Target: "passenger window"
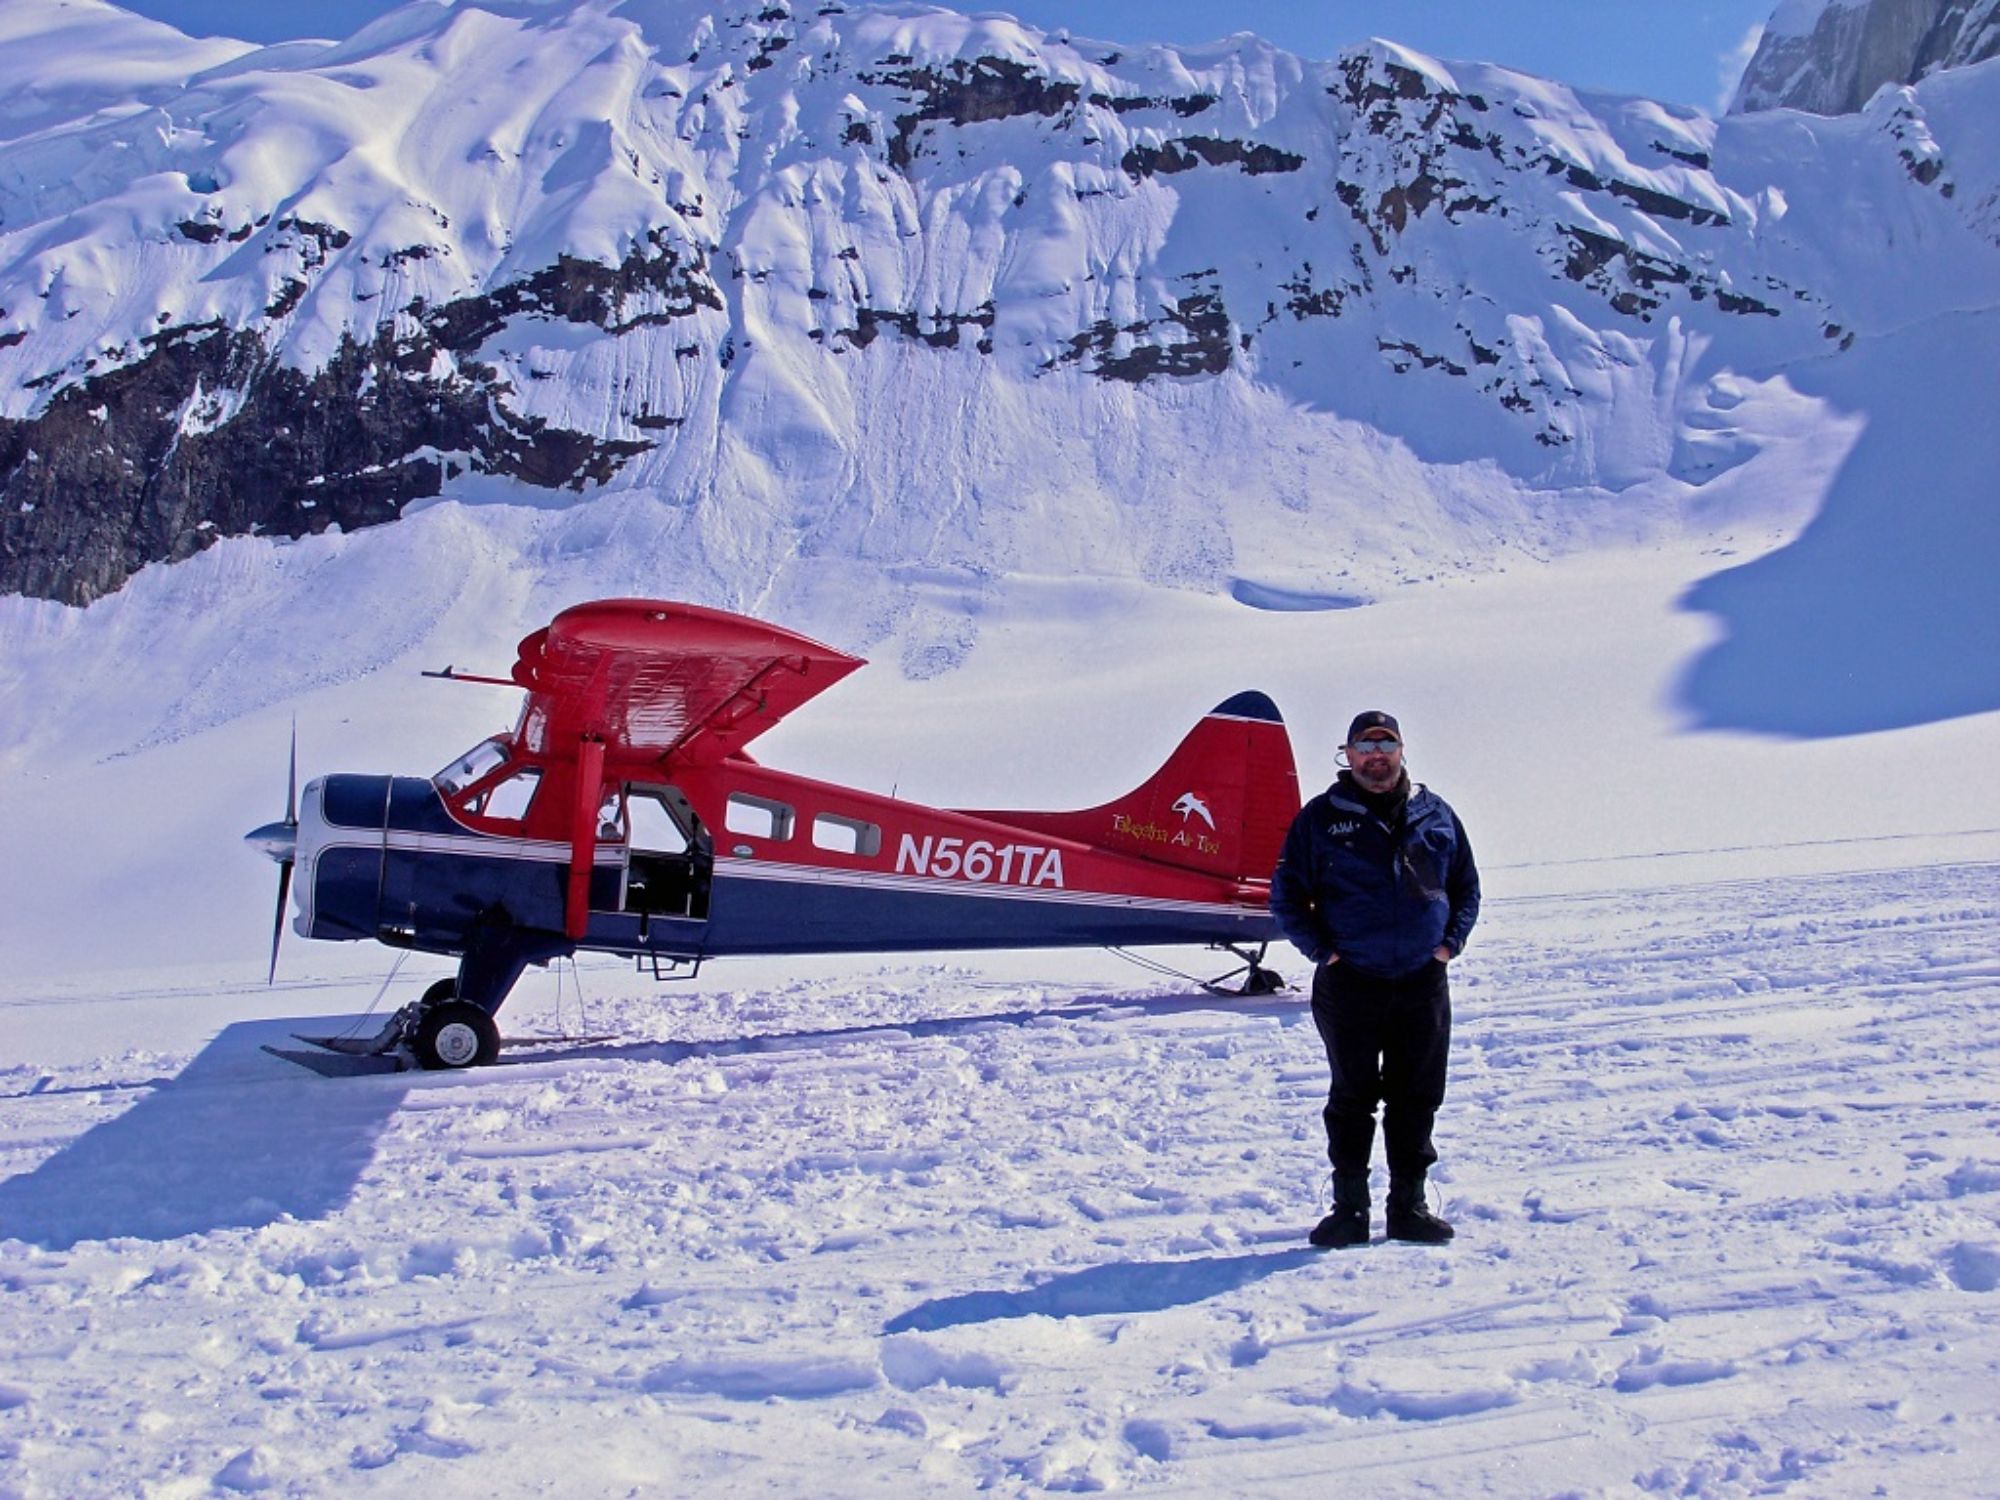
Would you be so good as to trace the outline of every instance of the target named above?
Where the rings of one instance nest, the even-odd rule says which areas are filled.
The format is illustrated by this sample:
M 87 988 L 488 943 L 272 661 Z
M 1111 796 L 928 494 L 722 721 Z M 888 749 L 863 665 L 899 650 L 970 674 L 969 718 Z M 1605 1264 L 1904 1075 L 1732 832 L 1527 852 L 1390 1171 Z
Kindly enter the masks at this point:
M 838 815 L 822 813 L 814 818 L 811 840 L 816 848 L 842 854 L 869 857 L 880 853 L 882 831 L 878 825 Z
M 755 838 L 781 841 L 791 838 L 794 825 L 794 810 L 787 804 L 742 793 L 731 793 L 726 802 L 724 825 L 729 832 Z

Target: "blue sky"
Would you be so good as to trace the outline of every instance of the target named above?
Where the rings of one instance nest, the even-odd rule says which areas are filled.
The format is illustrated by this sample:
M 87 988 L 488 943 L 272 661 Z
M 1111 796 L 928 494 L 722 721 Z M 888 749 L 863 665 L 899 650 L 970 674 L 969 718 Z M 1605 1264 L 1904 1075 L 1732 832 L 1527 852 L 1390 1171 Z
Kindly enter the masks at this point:
M 956 9 L 1006 10 L 1042 28 L 1130 44 L 1153 40 L 1192 44 L 1238 30 L 1251 30 L 1292 51 L 1323 59 L 1374 34 L 1440 57 L 1497 62 L 1579 86 L 1719 109 L 1746 57 L 1745 41 L 1770 14 L 1777 0 L 1249 0 L 1221 6 L 1206 0 L 967 0 Z M 199 34 L 226 34 L 257 41 L 346 34 L 367 19 L 393 8 L 397 0 L 123 0 L 127 7 Z

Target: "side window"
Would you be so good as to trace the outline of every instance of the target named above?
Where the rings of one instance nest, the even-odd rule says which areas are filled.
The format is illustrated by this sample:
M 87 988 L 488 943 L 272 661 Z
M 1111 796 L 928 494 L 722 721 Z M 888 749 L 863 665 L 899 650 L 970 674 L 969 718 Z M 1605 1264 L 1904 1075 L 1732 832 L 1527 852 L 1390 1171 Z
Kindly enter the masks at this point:
M 495 784 L 481 793 L 468 804 L 468 811 L 494 819 L 518 822 L 524 819 L 540 782 L 540 769 L 526 768 Z
M 795 817 L 794 810 L 787 804 L 743 793 L 730 793 L 725 808 L 724 826 L 729 832 L 755 838 L 782 841 L 792 837 Z
M 816 848 L 842 854 L 867 857 L 879 854 L 881 847 L 881 830 L 878 825 L 834 814 L 822 813 L 813 818 L 812 841 Z

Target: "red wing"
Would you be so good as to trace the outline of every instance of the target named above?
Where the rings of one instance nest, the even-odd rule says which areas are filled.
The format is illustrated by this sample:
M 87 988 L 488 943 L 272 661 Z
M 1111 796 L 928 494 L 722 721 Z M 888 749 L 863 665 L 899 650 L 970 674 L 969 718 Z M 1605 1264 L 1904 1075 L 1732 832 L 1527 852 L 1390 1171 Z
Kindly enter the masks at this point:
M 672 754 L 709 762 L 734 752 L 806 701 L 863 664 L 862 660 L 772 625 L 723 611 L 675 602 L 624 599 L 593 602 L 573 607 L 521 642 L 512 678 L 530 693 L 518 735 L 530 752 L 567 758 L 583 738 L 603 739 L 610 760 L 654 762 Z

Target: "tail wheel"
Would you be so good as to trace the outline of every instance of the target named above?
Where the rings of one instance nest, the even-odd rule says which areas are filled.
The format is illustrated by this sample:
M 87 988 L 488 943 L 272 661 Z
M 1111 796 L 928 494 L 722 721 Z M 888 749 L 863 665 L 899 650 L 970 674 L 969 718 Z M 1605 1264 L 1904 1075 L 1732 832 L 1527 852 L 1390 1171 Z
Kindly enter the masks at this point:
M 432 1070 L 457 1070 L 490 1064 L 498 1057 L 500 1042 L 498 1027 L 491 1014 L 467 1002 L 449 999 L 428 1009 L 421 1018 L 410 1044 L 419 1066 Z

